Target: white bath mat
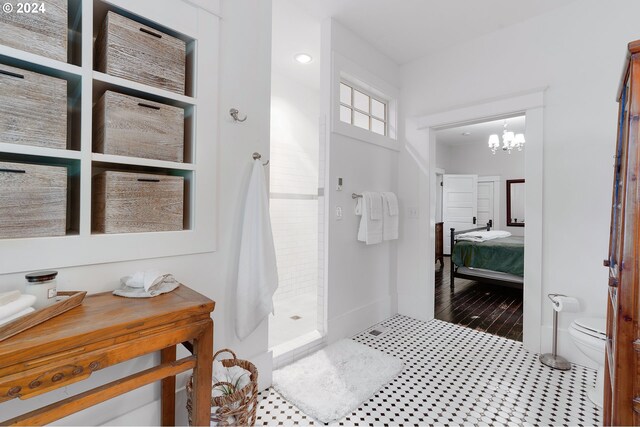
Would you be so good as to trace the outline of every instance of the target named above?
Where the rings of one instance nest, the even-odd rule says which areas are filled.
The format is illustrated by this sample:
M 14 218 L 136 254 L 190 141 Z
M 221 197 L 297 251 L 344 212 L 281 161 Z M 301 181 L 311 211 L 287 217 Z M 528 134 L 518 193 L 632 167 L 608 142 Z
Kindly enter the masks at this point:
M 279 370 L 273 371 L 273 386 L 282 396 L 308 415 L 324 423 L 328 423 L 340 419 L 354 410 L 376 393 L 379 389 L 392 380 L 403 370 L 403 364 L 401 360 L 349 339 L 345 339 L 331 345 L 309 356 Z

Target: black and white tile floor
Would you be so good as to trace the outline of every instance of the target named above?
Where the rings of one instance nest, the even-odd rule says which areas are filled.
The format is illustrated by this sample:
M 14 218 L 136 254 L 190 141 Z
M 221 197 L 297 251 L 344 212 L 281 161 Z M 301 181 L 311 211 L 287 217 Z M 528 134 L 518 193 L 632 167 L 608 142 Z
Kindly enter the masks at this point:
M 388 384 L 370 399 L 335 425 L 461 425 L 588 426 L 601 424 L 601 411 L 586 398 L 586 389 L 595 379 L 595 370 L 574 365 L 571 371 L 565 372 L 553 370 L 539 363 L 537 355 L 524 350 L 522 343 L 437 320 L 425 322 L 398 315 L 380 323 L 389 329 L 377 338 L 365 331 L 352 339 L 402 359 L 406 365 L 402 374 Z M 280 396 L 272 388 L 260 394 L 256 425 L 309 425 L 318 424 Z

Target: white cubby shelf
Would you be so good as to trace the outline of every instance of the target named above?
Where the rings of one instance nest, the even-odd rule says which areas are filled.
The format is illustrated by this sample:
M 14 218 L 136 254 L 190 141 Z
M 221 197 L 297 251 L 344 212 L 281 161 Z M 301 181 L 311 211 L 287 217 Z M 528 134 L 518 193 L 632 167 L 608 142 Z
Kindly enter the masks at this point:
M 220 18 L 211 14 L 200 13 L 198 7 L 192 4 L 167 0 L 148 2 L 133 2 L 129 0 L 69 0 L 68 59 L 67 63 L 9 47 L 0 45 L 0 64 L 11 66 L 67 80 L 68 129 L 67 149 L 57 149 L 0 142 L 0 161 L 59 165 L 67 168 L 69 193 L 67 236 L 14 239 L 0 239 L 0 274 L 14 272 L 208 252 L 216 251 L 217 191 L 217 171 L 218 81 L 210 76 L 218 76 L 218 63 Z M 183 176 L 185 180 L 185 230 L 174 232 L 129 233 L 108 235 L 94 234 L 91 228 L 92 179 L 95 174 L 104 170 L 115 170 Z M 185 112 L 185 144 L 184 163 L 97 153 L 93 151 L 93 107 L 107 89 L 117 92 L 183 108 Z M 94 62 L 95 35 L 108 9 L 182 39 L 187 43 L 186 72 L 186 95 L 176 93 L 95 71 Z

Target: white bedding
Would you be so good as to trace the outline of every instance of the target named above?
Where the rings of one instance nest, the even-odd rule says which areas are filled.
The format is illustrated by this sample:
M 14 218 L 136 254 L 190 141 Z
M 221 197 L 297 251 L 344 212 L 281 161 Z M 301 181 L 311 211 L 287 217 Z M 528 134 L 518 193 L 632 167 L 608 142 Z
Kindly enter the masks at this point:
M 492 230 L 490 231 L 475 231 L 461 234 L 457 236 L 457 240 L 463 240 L 477 242 L 482 242 L 499 238 L 503 238 L 511 236 L 510 232 L 499 230 Z

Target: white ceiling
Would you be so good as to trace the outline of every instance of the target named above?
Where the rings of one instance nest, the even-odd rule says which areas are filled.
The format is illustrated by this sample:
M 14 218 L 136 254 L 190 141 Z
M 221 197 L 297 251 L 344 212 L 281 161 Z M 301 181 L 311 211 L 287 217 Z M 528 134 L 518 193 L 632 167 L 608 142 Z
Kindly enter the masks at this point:
M 526 20 L 577 0 L 356 0 L 274 0 L 272 4 L 273 14 L 272 37 L 272 57 L 273 71 L 281 73 L 319 91 L 320 75 L 321 21 L 328 17 L 332 17 L 366 40 L 397 63 L 402 64 L 424 56 L 437 50 L 495 31 L 512 24 Z M 310 64 L 299 64 L 293 58 L 295 53 L 309 53 L 314 58 Z
M 314 89 L 319 91 L 320 79 L 320 62 L 321 22 L 318 18 L 311 15 L 293 0 L 274 0 L 272 4 L 272 63 L 273 71 L 282 73 Z M 301 64 L 294 60 L 294 56 L 298 53 L 306 53 L 312 56 L 312 62 L 307 64 Z
M 400 65 L 424 56 L 432 52 L 500 29 L 515 23 L 524 21 L 570 3 L 576 0 L 392 0 L 296 0 L 295 4 L 303 8 L 319 22 L 324 18 L 332 17 L 366 40 Z M 281 3 L 288 3 L 292 0 L 273 0 L 274 12 L 282 7 Z M 293 18 L 282 22 L 286 25 L 299 26 Z M 304 36 L 299 38 L 296 34 L 296 38 L 303 42 Z
M 440 130 L 436 131 L 436 143 L 451 146 L 461 146 L 471 144 L 480 144 L 487 145 L 490 134 L 495 134 L 502 135 L 503 129 L 504 119 L 487 122 L 467 125 Z M 517 133 L 525 133 L 525 115 L 506 119 L 508 130 Z M 463 133 L 469 133 L 469 135 L 463 135 Z

